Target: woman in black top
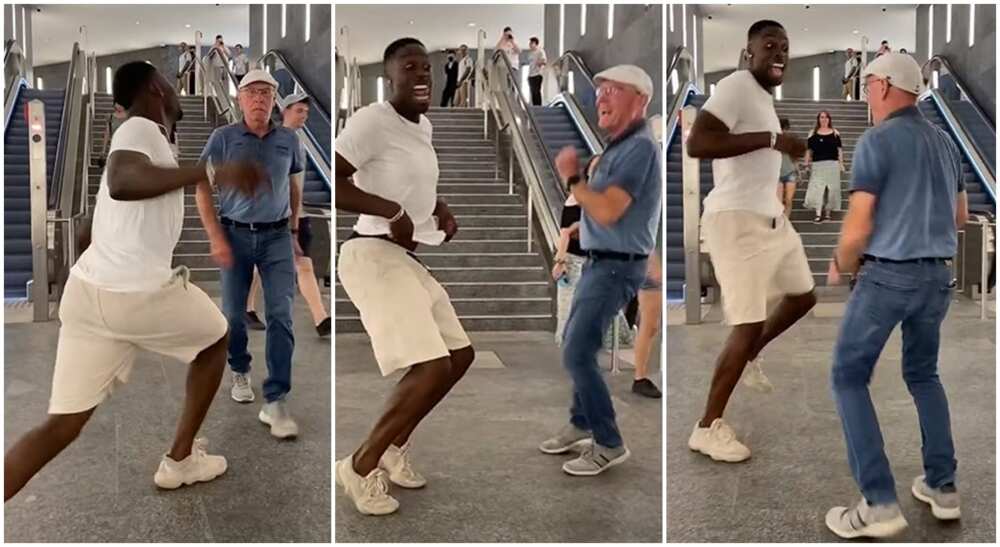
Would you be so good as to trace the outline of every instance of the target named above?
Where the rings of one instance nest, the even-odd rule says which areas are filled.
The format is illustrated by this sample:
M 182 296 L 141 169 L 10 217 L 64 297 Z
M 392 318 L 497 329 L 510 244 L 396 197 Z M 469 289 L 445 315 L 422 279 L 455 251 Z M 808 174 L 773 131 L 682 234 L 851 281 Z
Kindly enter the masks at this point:
M 827 111 L 821 111 L 817 116 L 816 125 L 808 137 L 805 164 L 807 169 L 811 167 L 811 172 L 804 203 L 805 207 L 816 211 L 814 222 L 818 223 L 831 218 L 831 211 L 842 211 L 841 182 L 841 175 L 844 171 L 842 142 L 839 133 L 833 126 L 832 118 Z M 824 195 L 828 196 L 825 204 Z M 825 217 L 822 213 L 826 209 Z

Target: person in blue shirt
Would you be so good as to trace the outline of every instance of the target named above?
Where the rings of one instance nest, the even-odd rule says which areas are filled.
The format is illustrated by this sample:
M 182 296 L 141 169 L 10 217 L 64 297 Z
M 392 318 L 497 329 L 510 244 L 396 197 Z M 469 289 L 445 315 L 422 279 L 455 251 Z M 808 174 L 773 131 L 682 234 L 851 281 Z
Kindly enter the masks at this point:
M 266 328 L 266 360 L 268 376 L 263 385 L 266 402 L 258 418 L 270 426 L 272 435 L 281 438 L 295 437 L 299 431 L 285 404 L 285 397 L 291 389 L 291 361 L 294 348 L 292 309 L 296 283 L 294 251 L 298 244 L 292 236 L 295 226 L 289 219 L 298 219 L 299 185 L 290 184 L 291 176 L 303 172 L 298 138 L 292 130 L 273 123 L 270 117 L 278 84 L 266 71 L 256 69 L 247 73 L 240 83 L 238 98 L 244 121 L 216 129 L 210 137 L 200 159 L 211 169 L 211 165 L 241 159 L 254 160 L 266 169 L 270 183 L 250 198 L 220 187 L 218 212 L 213 201 L 212 190 L 208 184 L 199 185 L 196 197 L 199 213 L 209 238 L 212 257 L 222 268 L 223 309 L 229 323 L 230 335 L 228 358 L 233 380 L 231 396 L 236 402 L 249 403 L 255 399 L 251 384 L 245 306 L 255 266 L 261 275 L 265 300 Z
M 920 69 L 911 56 L 886 52 L 865 68 L 863 79 L 875 126 L 864 133 L 857 146 L 852 163 L 851 195 L 840 238 L 829 268 L 829 282 L 836 285 L 845 274 L 856 277 L 836 343 L 832 373 L 833 395 L 846 439 L 849 466 L 864 498 L 854 507 L 834 507 L 825 515 L 828 528 L 842 538 L 887 537 L 900 532 L 908 525 L 898 505 L 894 482 L 868 386 L 875 366 L 891 332 L 900 324 L 902 332 L 902 373 L 917 410 L 921 432 L 924 474 L 915 478 L 910 489 L 915 498 L 929 504 L 936 519 L 956 519 L 960 516 L 956 477 L 956 464 L 947 399 L 937 371 L 942 322 L 946 316 L 954 285 L 950 263 L 957 251 L 957 231 L 968 219 L 968 205 L 959 152 L 948 135 L 924 118 L 915 103 L 924 86 Z
M 644 117 L 653 88 L 652 80 L 640 67 L 619 64 L 596 75 L 599 126 L 609 135 L 609 141 L 590 181 L 583 183 L 575 147 L 565 147 L 556 158 L 557 170 L 582 209 L 580 224 L 580 246 L 588 256 L 574 295 L 563 339 L 563 363 L 572 378 L 573 394 L 569 423 L 556 435 L 541 443 L 540 450 L 549 454 L 559 454 L 582 447 L 582 455 L 563 464 L 564 473 L 579 476 L 595 475 L 626 460 L 630 454 L 619 432 L 610 395 L 597 361 L 603 334 L 621 309 L 635 297 L 646 276 L 648 256 L 654 251 L 662 194 L 659 148 Z

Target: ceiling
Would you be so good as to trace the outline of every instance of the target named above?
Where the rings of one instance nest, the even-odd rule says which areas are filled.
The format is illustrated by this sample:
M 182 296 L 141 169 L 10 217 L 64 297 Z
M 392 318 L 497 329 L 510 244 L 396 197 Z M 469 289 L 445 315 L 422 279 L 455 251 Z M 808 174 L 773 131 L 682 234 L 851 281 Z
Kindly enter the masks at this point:
M 126 5 L 78 5 L 44 4 L 31 7 L 40 11 L 32 14 L 32 35 L 34 46 L 34 62 L 35 66 L 68 61 L 73 43 L 79 40 L 78 28 L 86 26 L 87 42 L 84 47 L 101 55 L 183 42 L 193 43 L 195 30 L 201 30 L 206 37 L 201 42 L 210 44 L 216 34 L 222 34 L 227 44 L 246 43 L 249 38 L 249 5 L 242 4 Z
M 480 27 L 486 31 L 486 43 L 493 48 L 504 26 L 512 27 L 516 42 L 523 48 L 527 48 L 528 37 L 537 36 L 544 42 L 544 5 L 530 5 L 347 5 L 338 3 L 335 7 L 335 23 L 338 29 L 337 40 L 338 54 L 357 59 L 360 64 L 380 62 L 386 45 L 401 37 L 416 37 L 432 50 L 454 47 L 464 43 L 474 48 L 477 42 L 476 32 Z M 343 38 L 341 30 L 347 26 L 347 39 Z
M 738 55 L 746 43 L 745 36 L 750 25 L 761 19 L 773 19 L 783 24 L 789 36 L 790 51 L 793 58 L 849 48 L 860 49 L 861 36 L 869 36 L 870 50 L 878 49 L 881 40 L 887 40 L 893 49 L 905 48 L 914 52 L 916 37 L 916 5 L 882 5 L 873 3 L 865 5 L 808 5 L 764 5 L 701 4 L 701 9 L 705 18 L 703 27 L 704 73 L 735 68 Z

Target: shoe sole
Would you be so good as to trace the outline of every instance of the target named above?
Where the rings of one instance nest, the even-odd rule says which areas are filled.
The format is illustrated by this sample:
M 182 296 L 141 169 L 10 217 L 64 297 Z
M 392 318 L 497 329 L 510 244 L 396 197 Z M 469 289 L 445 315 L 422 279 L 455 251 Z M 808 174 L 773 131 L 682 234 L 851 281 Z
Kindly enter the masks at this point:
M 545 454 L 554 455 L 564 454 L 571 451 L 580 449 L 591 444 L 593 440 L 590 438 L 583 438 L 585 439 L 580 439 L 568 445 L 555 449 L 547 449 L 539 445 L 539 450 Z
M 354 501 L 348 493 L 340 476 L 340 467 L 343 460 L 337 460 L 335 463 L 335 468 L 334 473 L 336 486 L 344 488 L 345 493 L 352 502 Z M 372 516 L 382 516 L 394 513 L 398 510 L 398 506 L 390 511 L 384 512 L 376 512 L 366 511 L 359 507 L 358 507 L 357 503 L 354 503 L 355 508 L 359 513 Z
M 162 485 L 157 482 L 154 476 L 154 483 L 159 488 L 165 490 L 173 490 L 188 485 L 192 485 L 201 482 L 209 482 L 223 475 L 228 469 L 228 464 L 227 467 L 219 473 L 207 478 L 182 481 L 174 485 Z
M 743 385 L 752 390 L 762 394 L 768 394 L 773 393 L 774 389 L 773 385 L 765 384 L 761 384 L 750 382 L 742 381 Z
M 853 539 L 865 537 L 876 538 L 884 538 L 893 536 L 898 534 L 907 528 L 908 524 L 903 516 L 900 515 L 887 522 L 869 524 L 860 530 L 854 530 L 843 532 L 836 529 L 827 524 L 828 528 L 835 534 L 844 539 Z
M 274 429 L 272 424 L 262 411 L 258 416 L 260 422 L 270 427 L 271 433 L 274 437 L 281 439 L 287 439 L 294 438 L 298 436 L 298 432 L 282 435 L 278 435 L 274 433 Z
M 960 508 L 945 508 L 938 505 L 933 498 L 922 493 L 915 486 L 911 486 L 911 492 L 914 497 L 919 500 L 930 505 L 932 515 L 939 520 L 955 520 L 960 518 Z
M 688 446 L 691 451 L 699 453 L 704 455 L 710 458 L 714 461 L 729 463 L 739 463 L 746 461 L 750 459 L 749 455 L 744 458 L 729 457 L 723 456 L 717 456 L 710 453 L 698 447 L 694 447 L 689 444 Z
M 251 395 L 249 398 L 245 399 L 238 398 L 235 396 L 231 394 L 231 399 L 238 403 L 245 404 L 253 402 L 255 400 L 255 396 Z
M 564 472 L 572 476 L 595 476 L 605 471 L 610 468 L 620 464 L 627 460 L 631 453 L 627 446 L 624 453 L 620 456 L 610 461 L 604 466 L 595 471 L 574 471 L 567 468 L 565 463 L 562 469 Z

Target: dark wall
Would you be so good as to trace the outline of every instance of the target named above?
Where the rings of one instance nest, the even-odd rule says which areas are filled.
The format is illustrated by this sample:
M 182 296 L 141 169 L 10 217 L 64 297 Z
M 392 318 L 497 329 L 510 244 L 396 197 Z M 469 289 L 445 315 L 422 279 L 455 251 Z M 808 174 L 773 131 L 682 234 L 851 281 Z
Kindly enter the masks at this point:
M 820 99 L 827 100 L 842 98 L 842 82 L 846 57 L 846 51 L 834 51 L 836 52 L 793 58 L 788 61 L 788 68 L 782 86 L 782 98 L 813 98 L 813 67 L 820 66 Z M 711 85 L 732 73 L 734 69 L 713 72 L 705 75 L 706 93 Z M 869 53 L 869 62 L 874 58 L 874 54 Z M 738 53 L 738 49 L 734 54 L 734 58 Z
M 564 49 L 577 51 L 586 63 L 589 69 L 595 73 L 618 64 L 632 64 L 642 67 L 654 81 L 654 92 L 647 115 L 660 112 L 662 108 L 662 81 L 663 77 L 662 54 L 662 5 L 615 5 L 613 38 L 607 39 L 608 4 L 590 4 L 587 8 L 587 27 L 585 36 L 580 35 L 580 5 L 568 5 L 564 7 L 565 19 Z M 559 5 L 546 4 L 544 12 L 545 46 L 547 56 L 551 59 L 559 57 Z
M 377 101 L 377 78 L 384 75 L 383 63 L 379 62 L 361 66 L 361 105 L 366 105 Z M 444 68 L 447 61 L 447 53 L 439 50 L 430 52 L 430 59 L 432 67 L 432 97 L 431 102 L 432 106 L 440 105 L 446 81 Z M 389 82 L 384 79 L 384 99 L 388 100 L 391 92 Z M 468 54 L 475 62 L 478 57 L 478 51 L 470 47 Z M 487 60 L 493 54 L 493 49 L 487 49 Z M 456 44 L 455 49 L 461 44 Z
M 977 4 L 975 14 L 974 45 L 970 48 L 968 44 L 969 26 L 969 4 L 952 4 L 952 34 L 950 44 L 945 41 L 947 28 L 946 5 L 934 5 L 933 53 L 943 55 L 949 62 L 967 89 L 985 113 L 996 123 L 996 4 Z M 921 5 L 917 7 L 916 27 L 917 49 L 915 57 L 922 63 L 928 59 L 928 39 L 929 5 Z
M 250 5 L 250 29 L 251 43 L 255 45 L 263 43 L 263 8 L 267 8 L 267 21 L 266 44 L 262 44 L 266 50 L 279 49 L 317 102 L 328 112 L 332 112 L 331 73 L 332 42 L 331 25 L 331 4 L 312 4 L 310 16 L 310 40 L 306 43 L 304 29 L 306 8 L 304 4 L 288 4 L 286 10 L 286 36 L 281 38 L 281 4 L 265 5 Z M 261 53 L 255 51 L 255 56 Z

